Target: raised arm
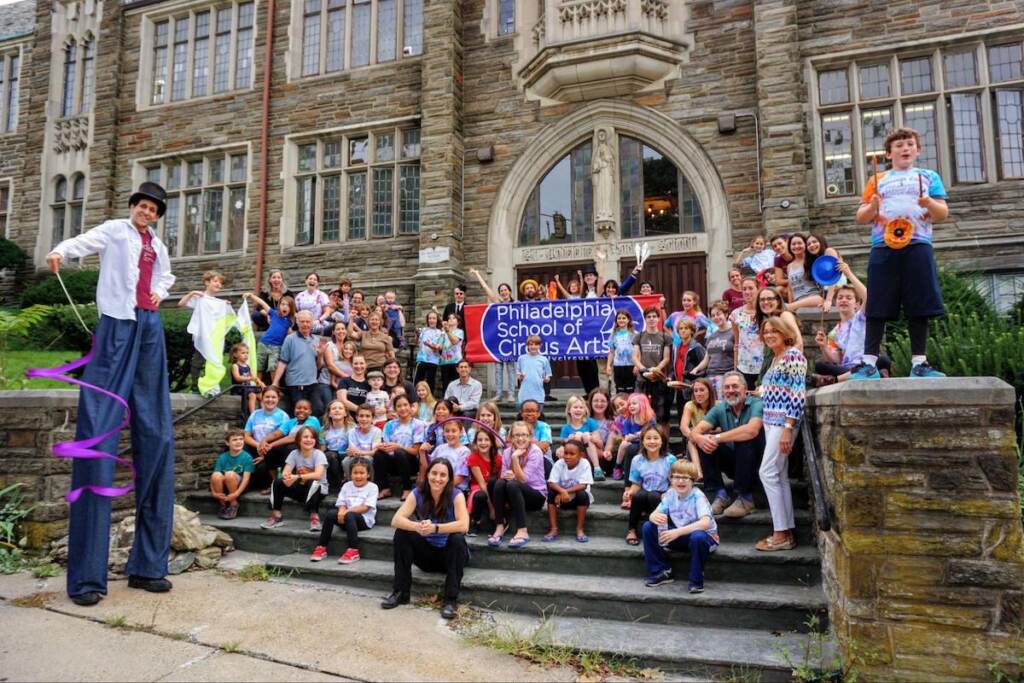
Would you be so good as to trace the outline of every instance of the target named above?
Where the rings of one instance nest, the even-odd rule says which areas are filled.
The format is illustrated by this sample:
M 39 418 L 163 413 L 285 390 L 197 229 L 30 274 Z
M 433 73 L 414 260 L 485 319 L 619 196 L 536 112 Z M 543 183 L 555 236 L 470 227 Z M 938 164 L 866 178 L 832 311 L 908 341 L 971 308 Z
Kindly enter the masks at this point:
M 475 277 L 483 290 L 489 301 L 496 303 L 500 302 L 500 299 L 494 291 L 489 286 L 480 273 L 475 268 L 469 269 L 469 273 Z

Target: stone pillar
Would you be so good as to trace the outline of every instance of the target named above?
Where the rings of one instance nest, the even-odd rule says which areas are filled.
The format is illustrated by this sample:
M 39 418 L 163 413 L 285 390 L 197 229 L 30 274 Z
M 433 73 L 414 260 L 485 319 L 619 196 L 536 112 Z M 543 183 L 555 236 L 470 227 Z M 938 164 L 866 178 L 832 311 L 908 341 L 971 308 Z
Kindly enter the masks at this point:
M 420 260 L 416 276 L 416 325 L 432 304 L 440 305 L 449 300 L 453 284 L 464 281 L 462 244 L 463 232 L 462 217 L 463 131 L 462 8 L 458 0 L 433 0 L 425 5 L 424 30 L 425 50 L 422 64 L 421 121 Z
M 852 382 L 820 389 L 809 396 L 830 505 L 834 511 L 832 530 L 819 535 L 830 618 L 846 662 L 853 661 L 864 680 L 991 680 L 990 664 L 1016 681 L 1024 648 L 1024 561 L 1014 424 L 1014 390 L 996 378 L 953 378 L 931 380 L 911 379 Z
M 804 95 L 806 89 L 802 79 L 802 70 L 795 66 L 801 64 L 799 27 L 797 19 L 797 0 L 759 0 L 753 4 L 757 64 L 756 68 L 758 109 L 761 131 L 761 163 L 764 203 L 763 226 L 768 235 L 781 231 L 791 232 L 802 229 L 807 221 L 807 177 L 804 138 Z M 780 206 L 785 199 L 791 204 L 785 209 Z

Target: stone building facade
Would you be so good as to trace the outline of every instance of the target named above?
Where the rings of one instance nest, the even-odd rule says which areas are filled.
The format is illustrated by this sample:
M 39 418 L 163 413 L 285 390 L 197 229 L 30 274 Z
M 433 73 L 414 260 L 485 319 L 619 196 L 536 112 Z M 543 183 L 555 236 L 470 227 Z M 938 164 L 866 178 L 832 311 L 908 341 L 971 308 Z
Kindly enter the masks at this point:
M 229 274 L 228 291 L 248 289 L 269 267 L 281 267 L 294 287 L 313 269 L 330 285 L 344 274 L 370 293 L 392 288 L 421 312 L 478 269 L 492 285 L 528 274 L 569 273 L 601 256 L 605 277 L 618 277 L 630 267 L 636 243 L 650 242 L 652 276 L 674 303 L 684 288 L 718 298 L 734 253 L 759 233 L 814 231 L 860 264 L 867 254 L 868 230 L 853 223 L 861 190 L 887 130 L 904 123 L 924 133 L 923 165 L 936 168 L 948 185 L 952 217 L 935 231 L 938 258 L 987 273 L 1003 304 L 1024 294 L 1024 66 L 1024 6 L 1015 1 L 653 0 L 179 0 L 27 0 L 0 8 L 0 64 L 5 68 L 3 116 L 18 102 L 9 127 L 0 126 L 0 178 L 5 232 L 41 265 L 52 242 L 121 213 L 134 185 L 150 177 L 169 187 L 173 201 L 159 228 L 175 255 L 176 293 L 197 287 L 203 270 L 215 267 Z

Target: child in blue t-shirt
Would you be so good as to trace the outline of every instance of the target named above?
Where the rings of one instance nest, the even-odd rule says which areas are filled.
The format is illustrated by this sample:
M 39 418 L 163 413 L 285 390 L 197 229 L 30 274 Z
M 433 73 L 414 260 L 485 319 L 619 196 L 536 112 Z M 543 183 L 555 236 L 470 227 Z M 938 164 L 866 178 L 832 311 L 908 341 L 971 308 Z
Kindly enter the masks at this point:
M 257 370 L 262 376 L 264 381 L 269 384 L 273 375 L 283 343 L 294 323 L 294 316 L 296 311 L 294 299 L 290 296 L 283 296 L 280 301 L 276 310 L 258 296 L 252 293 L 247 293 L 243 296 L 248 300 L 261 308 L 269 320 L 269 326 L 257 343 Z
M 517 377 L 520 383 L 517 405 L 521 407 L 526 400 L 534 400 L 543 408 L 545 397 L 544 384 L 550 380 L 552 375 L 551 365 L 548 358 L 540 353 L 542 341 L 541 337 L 537 335 L 530 335 L 526 340 L 527 353 L 520 356 L 516 364 Z
M 328 469 L 327 473 L 330 492 L 339 491 L 344 481 L 348 480 L 348 473 L 342 474 L 343 463 L 348 447 L 348 435 L 355 426 L 342 401 L 336 399 L 329 404 L 327 412 L 319 438 L 324 445 L 324 452 L 328 462 Z
M 676 457 L 668 453 L 668 440 L 658 425 L 654 424 L 645 427 L 640 433 L 641 452 L 632 460 L 629 475 L 629 487 L 624 494 L 624 502 L 629 505 L 629 518 L 626 542 L 630 545 L 638 545 L 640 541 L 637 532 L 641 518 L 646 516 L 656 509 L 661 500 L 661 496 L 669 487 L 669 473 L 671 465 L 676 461 Z
M 850 379 L 880 379 L 877 364 L 887 321 L 898 320 L 902 309 L 908 320 L 912 362 L 911 377 L 941 377 L 946 376 L 928 366 L 926 355 L 929 319 L 945 315 L 932 245 L 932 225 L 948 218 L 947 194 L 940 176 L 935 171 L 916 168 L 914 164 L 921 151 L 919 134 L 911 128 L 898 128 L 885 137 L 885 156 L 891 163 L 891 170 L 873 174 L 865 186 L 856 218 L 858 224 L 872 224 L 871 247 L 868 265 L 868 288 L 865 310 L 867 321 L 862 362 L 852 373 Z
M 605 479 L 605 474 L 600 465 L 598 458 L 603 442 L 600 437 L 600 425 L 590 415 L 589 407 L 583 398 L 573 395 L 568 398 L 566 404 L 566 423 L 560 430 L 560 440 L 564 443 L 572 439 L 577 440 L 584 448 L 584 454 L 591 464 L 594 481 L 601 481 Z M 559 447 L 556 452 L 556 459 L 561 459 L 564 447 Z
M 690 550 L 689 592 L 694 593 L 704 592 L 704 566 L 710 554 L 717 548 L 719 541 L 717 526 L 709 503 L 703 492 L 694 486 L 700 472 L 694 463 L 682 459 L 673 463 L 670 470 L 671 487 L 643 527 L 644 556 L 647 573 L 645 585 L 652 588 L 674 581 L 666 550 Z
M 221 519 L 232 519 L 237 516 L 238 498 L 245 492 L 253 472 L 253 461 L 251 455 L 245 452 L 245 432 L 238 428 L 228 428 L 225 433 L 224 440 L 228 450 L 221 453 L 216 460 L 210 483 L 211 493 L 220 504 L 218 515 Z

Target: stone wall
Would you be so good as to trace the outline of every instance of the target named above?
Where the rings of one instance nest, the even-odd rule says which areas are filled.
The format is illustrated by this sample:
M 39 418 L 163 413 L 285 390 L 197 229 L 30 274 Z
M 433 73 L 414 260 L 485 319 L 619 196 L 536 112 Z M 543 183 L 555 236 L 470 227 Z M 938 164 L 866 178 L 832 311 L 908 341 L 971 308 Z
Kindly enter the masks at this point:
M 31 548 L 40 548 L 67 533 L 68 505 L 64 498 L 70 487 L 71 462 L 51 455 L 52 444 L 71 440 L 74 436 L 78 392 L 73 390 L 0 391 L 0 488 L 16 482 L 24 483 L 23 499 L 26 506 L 34 506 L 26 525 Z M 216 457 L 223 449 L 223 435 L 226 427 L 240 425 L 239 397 L 224 395 L 194 415 L 186 418 L 175 426 L 176 451 L 175 486 L 180 499 L 189 491 L 207 485 L 206 476 L 212 469 Z M 201 400 L 197 395 L 172 394 L 172 408 L 175 417 L 200 404 Z M 113 499 L 114 521 L 134 511 L 134 494 Z M 127 468 L 117 467 L 116 479 L 121 486 L 127 480 Z M 121 446 L 127 445 L 128 439 L 123 436 Z
M 848 663 L 853 660 L 864 680 L 990 680 L 990 665 L 998 665 L 1014 680 L 1024 651 L 1024 564 L 1014 425 L 1014 391 L 996 378 L 952 378 L 933 380 L 898 379 L 881 382 L 853 382 L 813 391 L 809 397 L 833 520 L 832 530 L 818 535 L 831 622 Z

